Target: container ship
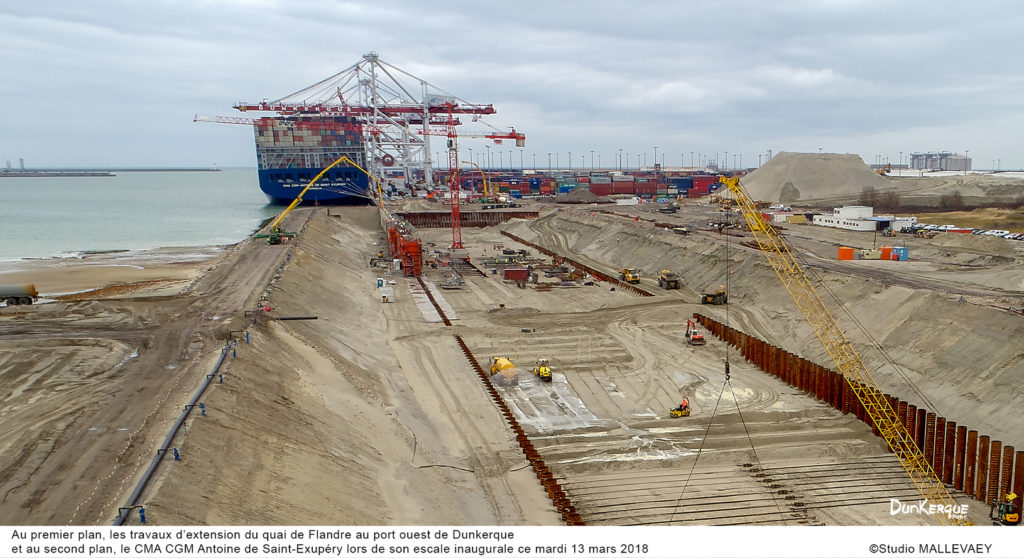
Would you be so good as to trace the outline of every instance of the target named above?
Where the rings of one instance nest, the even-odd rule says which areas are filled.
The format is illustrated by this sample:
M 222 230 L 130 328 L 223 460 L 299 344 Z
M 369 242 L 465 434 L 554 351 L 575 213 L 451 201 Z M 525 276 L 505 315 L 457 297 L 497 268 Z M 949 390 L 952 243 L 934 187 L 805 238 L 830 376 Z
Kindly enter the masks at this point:
M 253 119 L 258 168 L 259 186 L 272 204 L 290 204 L 313 178 L 323 169 L 344 155 L 364 168 L 366 155 L 362 138 L 362 126 L 355 118 L 344 116 L 296 115 Z M 346 165 L 338 165 L 332 169 L 307 191 L 302 200 L 309 203 L 366 203 L 370 199 L 368 177 L 357 169 Z

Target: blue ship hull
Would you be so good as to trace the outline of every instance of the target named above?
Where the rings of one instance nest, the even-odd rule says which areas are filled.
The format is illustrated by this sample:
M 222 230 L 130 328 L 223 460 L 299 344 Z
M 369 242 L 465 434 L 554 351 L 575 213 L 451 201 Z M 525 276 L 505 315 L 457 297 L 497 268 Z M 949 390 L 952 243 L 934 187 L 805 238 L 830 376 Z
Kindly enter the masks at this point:
M 307 191 L 303 197 L 303 203 L 310 204 L 369 203 L 368 177 L 357 169 L 340 165 L 332 169 Z M 272 204 L 287 205 L 293 202 L 306 186 L 323 169 L 319 168 L 271 168 L 258 170 L 260 188 Z

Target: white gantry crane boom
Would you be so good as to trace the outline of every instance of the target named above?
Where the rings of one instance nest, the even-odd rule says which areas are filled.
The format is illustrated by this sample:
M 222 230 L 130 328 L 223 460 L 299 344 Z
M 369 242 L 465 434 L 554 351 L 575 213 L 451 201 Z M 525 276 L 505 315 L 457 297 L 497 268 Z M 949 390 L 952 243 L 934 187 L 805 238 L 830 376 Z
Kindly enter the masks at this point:
M 371 52 L 351 66 L 308 87 L 278 99 L 261 101 L 257 103 L 240 102 L 233 107 L 241 112 L 259 111 L 290 115 L 302 114 L 351 117 L 362 126 L 369 170 L 379 176 L 383 175 L 383 166 L 391 163 L 403 168 L 407 179 L 413 175 L 413 168 L 422 167 L 426 185 L 433 185 L 433 165 L 430 138 L 433 126 L 441 126 L 445 131 L 440 135 L 448 135 L 453 115 L 455 125 L 461 125 L 458 115 L 469 115 L 474 122 L 481 122 L 480 117 L 496 113 L 493 105 L 468 102 L 416 76 L 380 59 L 376 53 Z M 512 138 L 521 147 L 526 136 L 514 130 L 510 133 L 497 130 L 481 137 L 495 141 Z

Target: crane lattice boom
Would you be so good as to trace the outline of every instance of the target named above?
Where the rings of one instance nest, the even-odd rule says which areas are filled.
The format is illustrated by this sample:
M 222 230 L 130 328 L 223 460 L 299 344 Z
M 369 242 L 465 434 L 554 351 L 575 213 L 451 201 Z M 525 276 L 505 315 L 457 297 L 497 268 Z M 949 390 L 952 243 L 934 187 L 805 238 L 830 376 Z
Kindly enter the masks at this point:
M 752 199 L 741 186 L 738 177 L 722 177 L 718 180 L 725 184 L 734 196 L 762 252 L 805 317 L 855 395 L 862 404 L 876 427 L 902 465 L 921 494 L 932 504 L 955 507 L 956 502 L 945 487 L 884 395 L 815 289 L 778 231 L 765 221 Z M 942 524 L 969 525 L 967 519 L 951 518 L 940 513 L 935 515 Z

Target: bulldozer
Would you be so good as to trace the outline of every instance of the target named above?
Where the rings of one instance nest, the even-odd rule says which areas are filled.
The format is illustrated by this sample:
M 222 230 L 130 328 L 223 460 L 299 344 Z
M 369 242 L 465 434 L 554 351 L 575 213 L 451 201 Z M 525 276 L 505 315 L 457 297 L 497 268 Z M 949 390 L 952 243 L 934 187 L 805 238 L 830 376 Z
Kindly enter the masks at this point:
M 993 521 L 993 525 L 1000 526 L 1012 526 L 1021 524 L 1020 514 L 1015 509 L 1015 505 L 1014 501 L 1017 497 L 1016 493 L 1011 492 L 1006 494 L 1005 499 L 1001 501 L 993 503 L 990 512 L 990 517 Z
M 539 358 L 535 367 L 531 371 L 541 382 L 551 382 L 552 380 L 551 370 L 549 366 L 549 360 L 546 358 Z
M 638 284 L 640 281 L 640 273 L 638 269 L 632 268 L 624 268 L 619 270 L 619 279 L 627 283 L 634 284 Z
M 724 286 L 720 286 L 716 291 L 708 293 L 703 293 L 701 297 L 701 304 L 707 304 L 720 305 L 727 304 L 727 294 Z
M 691 320 L 687 321 L 686 337 L 689 344 L 694 346 L 705 345 L 706 341 L 703 335 L 699 333 L 694 322 Z
M 680 280 L 678 275 L 674 272 L 670 270 L 661 270 L 658 279 L 658 285 L 666 290 L 673 289 L 680 289 Z
M 491 381 L 502 386 L 514 386 L 518 385 L 518 378 L 516 369 L 513 363 L 508 358 L 497 356 L 491 358 L 491 365 L 490 369 L 491 375 Z

